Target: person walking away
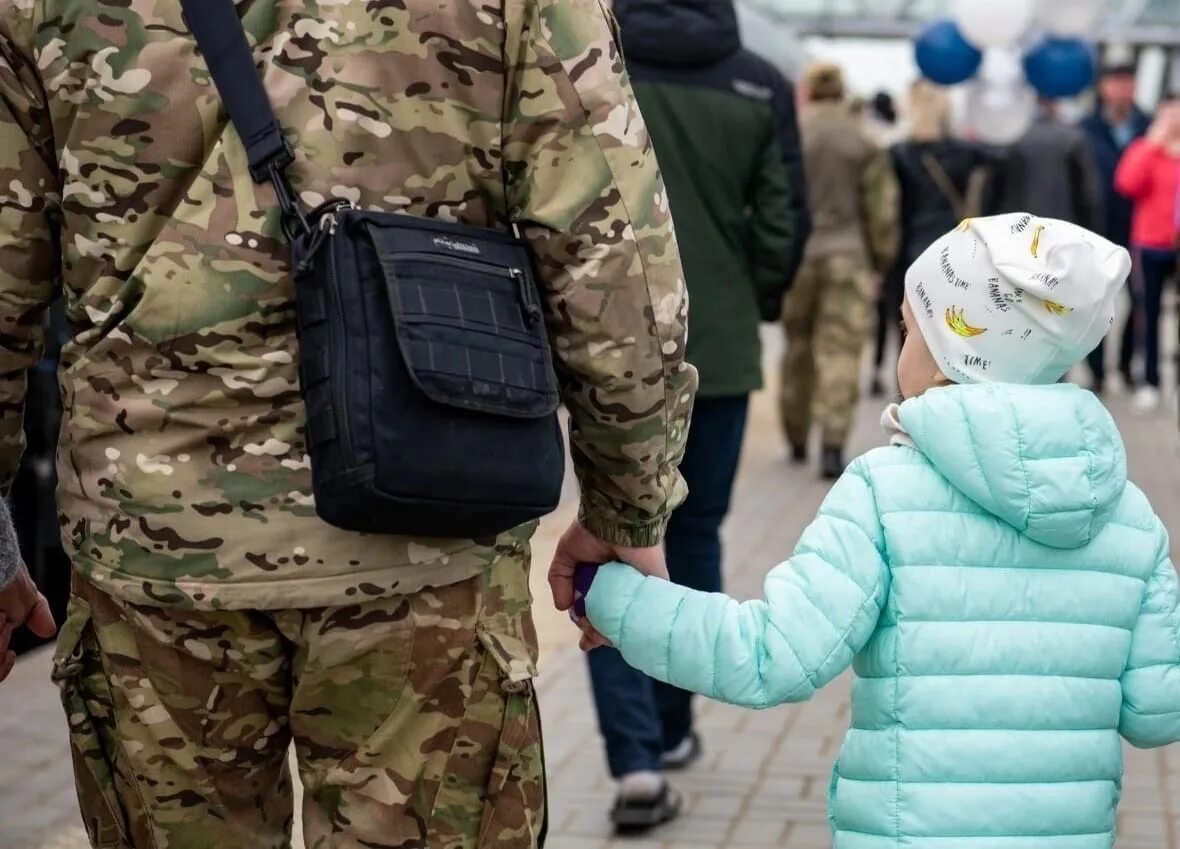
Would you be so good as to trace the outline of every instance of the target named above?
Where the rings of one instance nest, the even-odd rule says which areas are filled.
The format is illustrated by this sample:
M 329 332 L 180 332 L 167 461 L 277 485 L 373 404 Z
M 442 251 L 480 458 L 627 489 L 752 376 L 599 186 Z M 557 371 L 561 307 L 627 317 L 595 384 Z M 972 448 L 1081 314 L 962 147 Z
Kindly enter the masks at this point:
M 1131 247 L 1132 204 L 1115 187 L 1115 173 L 1120 160 L 1131 143 L 1146 134 L 1152 119 L 1139 109 L 1135 102 L 1136 68 L 1134 62 L 1120 62 L 1106 65 L 1097 84 L 1097 101 L 1094 111 L 1081 122 L 1080 127 L 1086 134 L 1102 181 L 1105 221 L 1100 233 L 1114 243 L 1127 248 Z M 1118 367 L 1126 386 L 1131 389 L 1135 383 L 1132 370 L 1135 348 L 1136 311 L 1132 306 L 1123 328 L 1119 346 Z M 1106 347 L 1104 342 L 1093 352 L 1088 362 L 1093 379 L 1093 389 L 1101 394 L 1106 386 Z
M 52 666 L 66 712 L 83 819 L 94 847 L 216 846 L 220 849 L 278 849 L 289 845 L 293 810 L 287 751 L 293 741 L 305 794 L 303 818 L 308 846 L 535 847 L 543 840 L 545 792 L 528 577 L 532 524 L 476 540 L 368 535 L 339 530 L 316 517 L 307 441 L 308 413 L 299 390 L 294 280 L 272 186 L 252 180 L 246 148 L 228 118 L 178 3 L 47 1 L 0 5 L 0 478 L 5 490 L 18 463 L 26 370 L 39 359 L 42 311 L 64 288 L 73 334 L 62 355 L 61 527 L 75 569 L 74 594 Z M 580 520 L 561 541 L 564 555 L 609 552 L 664 575 L 660 544 L 668 516 L 685 492 L 678 472 L 696 376 L 684 359 L 686 299 L 665 193 L 608 19 L 598 4 L 548 0 L 508 0 L 503 10 L 461 0 L 317 4 L 239 3 L 242 28 L 296 157 L 287 172 L 305 205 L 342 197 L 360 207 L 522 232 L 536 261 L 538 292 L 520 290 L 523 305 L 540 307 L 551 337 L 581 490 Z M 8 625 L 51 628 L 24 574 L 0 591 Z
M 939 237 L 964 219 L 984 215 L 989 190 L 994 192 L 996 161 L 981 146 L 953 137 L 951 130 L 952 105 L 946 90 L 926 80 L 918 80 L 910 88 L 907 99 L 908 137 L 890 149 L 891 161 L 899 184 L 901 245 L 898 259 L 884 277 L 883 294 L 878 314 L 872 395 L 880 398 L 886 393 L 881 377 L 891 330 L 900 331 L 905 270 Z
M 1142 492 L 1127 480 L 1126 453 L 1116 423 L 1096 395 L 1058 379 L 1087 356 L 1108 328 L 1131 262 L 1126 250 L 1067 222 L 1007 215 L 976 219 L 934 243 L 906 275 L 906 340 L 897 373 L 905 400 L 882 416 L 891 444 L 860 457 L 832 490 L 788 560 L 770 571 L 763 599 L 743 602 L 672 585 L 617 564 L 599 569 L 585 598 L 589 622 L 632 663 L 656 677 L 726 702 L 758 708 L 805 701 L 852 666 L 851 726 L 835 765 L 828 795 L 834 849 L 913 846 L 1002 846 L 1006 849 L 1113 849 L 1123 774 L 1121 738 L 1140 748 L 1180 742 L 1180 596 L 1168 533 Z M 585 622 L 587 646 L 598 640 Z
M 841 69 L 833 64 L 818 63 L 807 72 L 806 103 L 800 122 L 813 226 L 801 270 L 785 302 L 783 320 L 787 343 L 782 370 L 780 405 L 781 420 L 793 461 L 806 462 L 813 421 L 820 428 L 822 444 L 822 476 L 835 480 L 844 469 L 843 454 L 859 395 L 861 357 L 871 326 L 876 280 L 892 265 L 897 253 L 899 235 L 897 182 L 887 152 L 874 143 L 848 106 Z
M 888 148 L 905 137 L 905 129 L 899 121 L 899 117 L 894 99 L 888 92 L 879 91 L 867 102 L 867 113 L 864 118 L 866 127 L 869 134 L 881 147 Z
M 722 589 L 721 525 L 728 511 L 745 430 L 749 394 L 762 386 L 759 320 L 778 321 L 785 290 L 796 272 L 809 225 L 792 87 L 771 65 L 742 49 L 732 0 L 615 0 L 628 71 L 660 162 L 677 228 L 693 317 L 686 356 L 699 370 L 700 386 L 681 470 L 690 494 L 669 522 L 665 548 L 669 574 L 675 582 L 708 592 Z M 700 755 L 702 743 L 693 726 L 692 694 L 654 682 L 628 665 L 617 652 L 606 650 L 589 656 L 591 680 L 610 771 L 618 783 L 618 796 L 610 815 L 618 829 L 636 833 L 666 822 L 678 813 L 681 801 L 662 773 L 687 767 Z
M 871 138 L 880 146 L 887 149 L 905 137 L 905 128 L 901 125 L 893 96 L 884 91 L 878 91 L 868 102 L 867 113 L 864 118 L 865 127 Z M 877 345 L 875 357 L 878 372 L 884 356 L 884 346 L 888 340 L 888 331 L 884 325 L 892 313 L 893 294 L 897 288 L 891 278 L 895 273 L 895 266 L 884 275 L 879 283 L 876 305 L 877 324 Z M 878 373 L 874 373 L 872 391 L 874 397 L 885 391 Z
M 1038 117 L 1023 137 L 1007 150 L 1000 207 L 1003 212 L 1024 211 L 1039 217 L 1068 221 L 1096 233 L 1104 227 L 1105 219 L 1101 178 L 1086 135 L 1080 128 L 1060 121 L 1055 101 L 1042 99 Z
M 1168 279 L 1176 273 L 1176 256 L 1180 210 L 1177 194 L 1180 189 L 1180 100 L 1170 100 L 1161 106 L 1146 136 L 1131 142 L 1118 166 L 1115 177 L 1116 189 L 1133 203 L 1131 239 L 1134 262 L 1131 289 L 1139 319 L 1141 346 L 1144 358 L 1144 384 L 1134 395 L 1134 409 L 1144 413 L 1158 409 L 1161 403 L 1160 385 L 1160 327 L 1162 318 L 1163 292 Z

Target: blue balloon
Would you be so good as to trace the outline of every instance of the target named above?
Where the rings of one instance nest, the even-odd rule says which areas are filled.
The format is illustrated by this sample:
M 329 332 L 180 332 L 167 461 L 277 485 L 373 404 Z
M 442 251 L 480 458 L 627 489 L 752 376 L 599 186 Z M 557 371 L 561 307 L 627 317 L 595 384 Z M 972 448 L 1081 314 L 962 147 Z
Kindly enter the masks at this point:
M 968 80 L 978 71 L 983 59 L 983 53 L 965 39 L 954 21 L 950 19 L 942 19 L 930 23 L 920 32 L 915 41 L 915 54 L 918 67 L 926 78 L 941 85 L 954 85 Z
M 1039 43 L 1026 54 L 1023 61 L 1025 73 L 1029 82 L 1038 93 L 1047 98 L 1064 98 L 1079 95 L 1093 83 L 1096 75 L 1096 55 L 1091 45 L 1081 39 L 1050 37 Z

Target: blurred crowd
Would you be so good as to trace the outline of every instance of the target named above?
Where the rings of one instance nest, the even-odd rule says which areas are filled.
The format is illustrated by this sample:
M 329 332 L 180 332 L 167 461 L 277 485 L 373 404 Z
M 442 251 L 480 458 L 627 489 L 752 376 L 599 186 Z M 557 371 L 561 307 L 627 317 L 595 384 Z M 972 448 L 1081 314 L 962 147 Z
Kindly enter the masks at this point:
M 1136 65 L 1120 60 L 1107 63 L 1100 72 L 1092 111 L 1078 123 L 1066 119 L 1058 102 L 1042 98 L 1037 120 L 1016 143 L 1003 147 L 956 135 L 953 102 L 948 90 L 923 80 L 915 82 L 900 105 L 884 92 L 869 100 L 850 100 L 850 108 L 862 117 L 866 134 L 889 152 L 899 198 L 896 210 L 899 241 L 897 261 L 883 273 L 878 301 L 874 396 L 886 394 L 884 376 L 891 328 L 897 327 L 903 271 L 942 233 L 964 218 L 1018 211 L 1070 221 L 1094 231 L 1131 250 L 1134 262 L 1126 320 L 1111 333 L 1115 356 L 1103 344 L 1089 359 L 1091 386 L 1100 395 L 1109 388 L 1108 365 L 1116 365 L 1120 386 L 1134 395 L 1134 407 L 1141 412 L 1151 412 L 1162 404 L 1160 366 L 1164 292 L 1175 270 L 1180 157 L 1180 102 L 1166 98 L 1153 117 L 1136 105 Z M 827 66 L 812 69 L 811 78 L 823 78 L 837 71 Z M 802 97 L 814 100 L 805 85 Z

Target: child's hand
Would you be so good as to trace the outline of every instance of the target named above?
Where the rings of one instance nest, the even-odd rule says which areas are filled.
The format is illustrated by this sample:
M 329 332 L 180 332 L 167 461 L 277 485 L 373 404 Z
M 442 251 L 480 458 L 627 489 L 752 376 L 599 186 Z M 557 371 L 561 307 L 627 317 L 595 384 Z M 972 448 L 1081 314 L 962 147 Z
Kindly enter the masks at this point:
M 575 619 L 575 623 L 582 632 L 582 636 L 579 643 L 580 650 L 587 653 L 599 648 L 606 647 L 612 647 L 611 643 L 596 630 L 587 618 L 583 617 Z

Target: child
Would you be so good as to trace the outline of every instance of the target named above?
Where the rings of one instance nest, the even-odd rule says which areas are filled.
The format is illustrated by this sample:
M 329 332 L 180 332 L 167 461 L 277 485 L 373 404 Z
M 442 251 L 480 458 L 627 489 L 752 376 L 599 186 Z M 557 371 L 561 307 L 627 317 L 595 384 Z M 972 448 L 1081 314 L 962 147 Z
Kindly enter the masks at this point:
M 1126 251 L 1072 224 L 1022 215 L 967 220 L 924 253 L 906 274 L 905 342 L 897 371 L 905 402 L 886 411 L 892 445 L 863 455 L 838 481 L 790 560 L 769 572 L 764 599 L 741 604 L 723 595 L 694 592 L 614 564 L 600 569 L 585 600 L 589 620 L 635 667 L 654 677 L 722 701 L 759 708 L 803 700 L 853 666 L 852 725 L 832 777 L 829 814 L 836 849 L 1095 849 L 1114 846 L 1115 814 L 1123 774 L 1119 734 L 1138 747 L 1161 746 L 1180 739 L 1180 610 L 1167 533 L 1143 494 L 1127 481 L 1124 447 L 1114 421 L 1093 394 L 1057 381 L 1096 346 L 1112 322 L 1115 301 L 1131 267 Z

